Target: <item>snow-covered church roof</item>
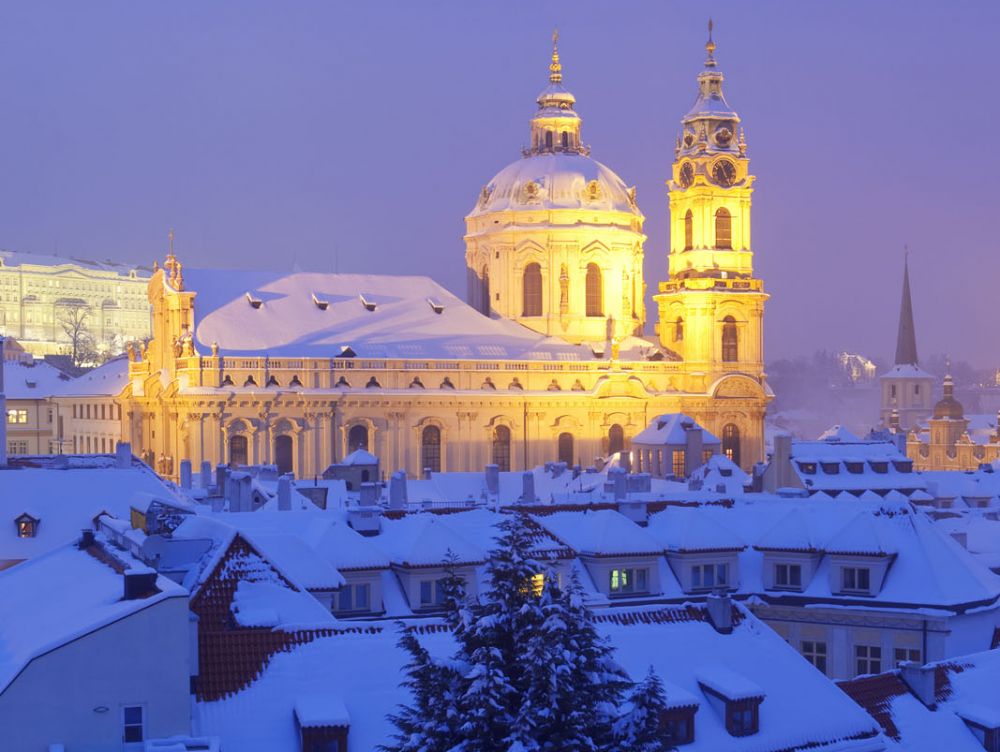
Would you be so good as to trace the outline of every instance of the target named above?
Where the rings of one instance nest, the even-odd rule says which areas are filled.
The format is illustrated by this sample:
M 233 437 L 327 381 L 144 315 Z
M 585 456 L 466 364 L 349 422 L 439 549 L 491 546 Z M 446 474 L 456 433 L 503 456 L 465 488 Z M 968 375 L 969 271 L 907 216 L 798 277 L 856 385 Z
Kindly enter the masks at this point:
M 569 360 L 594 359 L 593 351 L 552 337 L 545 337 L 511 321 L 485 317 L 429 277 L 380 275 L 184 269 L 186 289 L 195 292 L 195 337 L 198 348 L 206 354 L 216 342 L 224 355 L 268 355 L 272 357 L 342 357 L 351 352 L 362 358 L 394 358 Z

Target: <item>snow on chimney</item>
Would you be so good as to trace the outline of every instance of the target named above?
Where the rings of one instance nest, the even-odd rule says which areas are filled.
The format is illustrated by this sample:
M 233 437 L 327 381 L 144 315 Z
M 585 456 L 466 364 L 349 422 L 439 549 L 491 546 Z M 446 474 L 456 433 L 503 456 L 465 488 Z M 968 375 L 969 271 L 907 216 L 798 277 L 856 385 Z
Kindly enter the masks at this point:
M 522 494 L 519 501 L 526 504 L 535 503 L 537 500 L 535 493 L 534 473 L 530 471 L 525 471 L 522 475 Z
M 684 423 L 683 425 L 685 432 L 685 453 L 684 472 L 686 477 L 690 477 L 698 467 L 702 465 L 703 443 L 704 438 L 702 429 L 699 425 L 692 423 Z
M 192 464 L 190 459 L 183 459 L 180 464 L 180 484 L 183 489 L 191 490 L 192 485 Z
M 131 449 L 131 444 L 128 442 L 117 442 L 115 452 L 115 467 L 121 469 L 128 469 L 131 465 L 132 454 Z
M 204 461 L 201 463 L 200 476 L 200 484 L 203 489 L 208 490 L 212 483 L 212 469 L 210 461 Z
M 4 337 L 0 336 L 0 467 L 6 466 L 7 462 L 6 409 L 6 405 L 4 387 Z
M 293 476 L 290 474 L 284 474 L 278 478 L 277 489 L 278 511 L 291 511 L 291 480 Z
M 936 700 L 935 685 L 935 668 L 931 666 L 926 666 L 913 662 L 904 662 L 899 665 L 901 677 L 911 691 L 924 705 L 933 708 Z
M 733 629 L 732 610 L 732 604 L 730 596 L 727 592 L 713 592 L 708 595 L 706 601 L 706 607 L 709 618 L 716 631 L 722 634 L 727 634 L 731 633 Z
M 404 470 L 399 470 L 391 476 L 389 484 L 389 508 L 395 510 L 405 509 L 407 505 L 407 489 L 406 474 Z

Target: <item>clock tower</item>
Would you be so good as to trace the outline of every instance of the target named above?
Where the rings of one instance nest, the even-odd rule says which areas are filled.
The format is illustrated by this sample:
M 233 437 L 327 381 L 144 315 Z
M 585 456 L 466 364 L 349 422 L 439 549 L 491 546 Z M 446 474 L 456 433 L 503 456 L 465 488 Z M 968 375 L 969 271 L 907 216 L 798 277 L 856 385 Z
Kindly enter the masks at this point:
M 767 297 L 761 280 L 754 278 L 751 245 L 751 198 L 755 176 L 750 175 L 747 147 L 739 115 L 728 104 L 722 91 L 723 77 L 714 56 L 711 21 L 704 69 L 698 76 L 698 95 L 695 104 L 682 120 L 682 130 L 676 144 L 671 177 L 668 181 L 670 218 L 669 278 L 654 297 L 659 311 L 657 334 L 662 346 L 674 352 L 685 363 L 691 389 L 700 388 L 714 396 L 724 380 L 729 379 L 727 388 L 747 397 L 758 395 L 757 406 L 742 416 L 751 426 L 749 434 L 761 438 L 763 414 L 770 396 L 763 380 L 763 308 Z M 748 454 L 763 460 L 763 445 L 755 440 L 743 451 L 744 466 Z

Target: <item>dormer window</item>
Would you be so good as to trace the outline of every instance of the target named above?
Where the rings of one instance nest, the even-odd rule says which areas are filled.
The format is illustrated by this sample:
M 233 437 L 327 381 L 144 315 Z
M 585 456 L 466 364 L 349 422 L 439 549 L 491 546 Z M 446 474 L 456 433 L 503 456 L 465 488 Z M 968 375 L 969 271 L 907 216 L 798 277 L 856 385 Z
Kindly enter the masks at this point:
M 817 469 L 817 464 L 814 462 L 798 462 L 798 467 L 802 473 L 811 475 L 816 473 Z
M 854 474 L 862 474 L 864 471 L 864 463 L 855 461 L 849 461 L 844 463 L 848 472 Z
M 748 679 L 721 666 L 698 671 L 697 678 L 699 685 L 715 711 L 724 719 L 726 729 L 730 735 L 737 737 L 748 736 L 759 732 L 759 707 L 766 697 L 763 690 Z
M 802 586 L 802 570 L 801 565 L 797 564 L 780 563 L 775 565 L 774 574 L 774 584 L 775 588 L 795 590 L 801 590 Z
M 612 595 L 626 595 L 634 593 L 643 593 L 648 592 L 648 568 L 626 568 L 624 569 L 612 569 L 610 573 L 610 591 Z
M 842 575 L 842 591 L 846 593 L 858 593 L 869 594 L 871 578 L 870 575 L 870 569 L 866 567 L 844 567 L 841 569 Z
M 826 474 L 830 475 L 834 475 L 839 474 L 840 466 L 839 462 L 822 462 L 821 465 L 822 471 Z
M 885 474 L 888 472 L 888 462 L 884 461 L 874 461 L 870 462 L 870 464 L 874 473 Z
M 759 701 L 753 700 L 726 702 L 726 729 L 733 736 L 747 736 L 757 733 L 759 729 Z
M 23 539 L 36 537 L 39 520 L 29 514 L 25 513 L 15 519 L 17 537 Z
M 913 473 L 913 464 L 912 460 L 906 459 L 901 460 L 893 460 L 893 465 L 895 470 L 900 473 Z
M 686 706 L 688 707 L 666 709 L 661 712 L 660 729 L 666 746 L 672 745 L 677 746 L 692 743 L 694 739 L 694 717 L 698 706 Z
M 691 571 L 691 576 L 692 590 L 711 590 L 716 587 L 728 587 L 729 582 L 728 571 L 728 564 L 723 563 L 719 564 L 697 564 L 692 566 Z

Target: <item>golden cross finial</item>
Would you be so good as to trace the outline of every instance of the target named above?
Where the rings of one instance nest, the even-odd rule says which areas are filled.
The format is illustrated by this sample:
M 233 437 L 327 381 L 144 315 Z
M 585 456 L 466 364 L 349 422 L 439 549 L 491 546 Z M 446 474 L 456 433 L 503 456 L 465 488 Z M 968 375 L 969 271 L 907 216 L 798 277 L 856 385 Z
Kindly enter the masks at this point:
M 168 255 L 173 257 L 174 232 L 172 228 L 168 232 Z
M 714 58 L 714 53 L 716 46 L 713 40 L 713 36 L 712 34 L 714 26 L 712 19 L 710 18 L 708 22 L 708 40 L 705 47 L 708 54 L 708 57 L 705 63 L 706 67 L 713 67 L 717 64 Z
M 558 29 L 554 29 L 552 36 L 553 49 L 552 54 L 552 58 L 550 66 L 550 82 L 555 84 L 562 83 L 562 67 L 559 59 L 558 46 Z

